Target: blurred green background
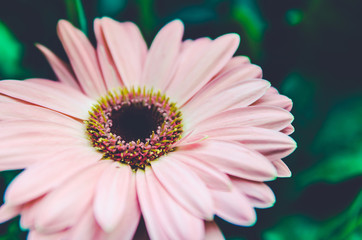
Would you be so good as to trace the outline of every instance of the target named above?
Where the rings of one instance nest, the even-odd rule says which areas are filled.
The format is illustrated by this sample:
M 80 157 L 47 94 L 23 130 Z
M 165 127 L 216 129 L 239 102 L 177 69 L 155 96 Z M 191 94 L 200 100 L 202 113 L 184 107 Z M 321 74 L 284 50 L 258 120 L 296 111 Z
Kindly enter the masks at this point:
M 0 79 L 22 79 L 32 77 L 56 78 L 45 60 L 33 43 L 42 43 L 64 59 L 65 55 L 56 36 L 56 25 L 59 18 L 68 19 L 88 33 L 94 43 L 92 21 L 95 17 L 108 16 L 121 21 L 130 20 L 136 23 L 142 31 L 148 43 L 162 26 L 174 18 L 181 18 L 185 24 L 185 39 L 206 36 L 214 38 L 227 32 L 235 32 L 241 35 L 242 43 L 237 54 L 249 56 L 252 62 L 261 66 L 264 71 L 264 78 L 268 80 L 284 94 L 293 99 L 296 132 L 292 136 L 298 143 L 298 150 L 285 160 L 293 172 L 293 177 L 268 183 L 274 191 L 278 201 L 273 208 L 257 210 L 258 220 L 253 227 L 238 227 L 217 219 L 227 239 L 300 240 L 362 240 L 362 81 L 361 77 L 362 61 L 362 1 L 354 0 L 232 0 L 228 1 L 214 0 L 195 1 L 125 0 L 86 0 L 82 9 L 80 0 L 15 0 L 9 1 L 1 0 L 0 15 Z M 27 233 L 20 230 L 18 218 L 0 226 L 0 239 L 25 239 Z M 0 192 L 2 196 L 7 185 L 18 171 L 0 172 Z

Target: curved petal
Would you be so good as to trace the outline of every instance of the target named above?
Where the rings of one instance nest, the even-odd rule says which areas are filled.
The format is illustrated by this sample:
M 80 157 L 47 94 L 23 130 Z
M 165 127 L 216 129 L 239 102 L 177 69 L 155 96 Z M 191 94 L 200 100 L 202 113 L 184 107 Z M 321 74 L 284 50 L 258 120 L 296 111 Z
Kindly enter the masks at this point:
M 117 240 L 122 239 L 129 240 L 134 239 L 134 236 L 140 221 L 141 216 L 141 212 L 137 197 L 134 195 L 135 198 L 132 201 L 128 202 L 128 207 L 126 207 L 120 222 L 119 222 L 114 230 L 108 234 L 106 234 L 105 239 L 108 240 Z M 132 180 L 135 181 L 135 175 Z M 133 190 L 136 191 L 136 188 Z M 133 194 L 132 192 L 131 195 Z
M 277 171 L 278 177 L 291 177 L 292 174 L 288 167 L 282 160 L 278 159 L 272 162 L 272 163 L 275 167 Z
M 281 132 L 287 135 L 291 135 L 295 130 L 293 126 L 291 124 L 289 125 L 288 126 L 281 130 Z
M 248 80 L 255 79 L 261 74 L 261 67 L 251 64 L 244 64 L 232 69 L 228 71 L 218 75 L 208 83 L 194 96 L 190 102 L 186 103 L 187 106 L 189 104 L 197 106 L 200 105 L 207 99 L 213 98 L 213 96 L 231 87 L 233 87 L 237 84 Z
M 80 87 L 78 82 L 74 76 L 69 66 L 66 64 L 47 48 L 44 46 L 40 44 L 35 44 L 38 48 L 44 55 L 45 56 L 56 75 L 59 81 L 72 87 L 79 91 L 82 91 Z
M 196 103 L 194 103 L 192 99 L 188 104 L 181 108 L 181 109 L 185 116 L 185 121 L 186 126 L 191 124 L 190 128 L 201 121 L 226 110 L 231 108 L 240 107 L 245 107 L 249 105 L 261 97 L 270 86 L 270 83 L 264 80 L 249 80 L 232 86 L 218 93 L 211 97 L 206 97 Z
M 43 80 L 44 84 L 38 83 L 40 82 L 8 80 L 0 81 L 0 93 L 8 96 L 14 98 L 50 109 L 80 119 L 88 119 L 88 110 L 92 107 L 93 101 L 78 91 L 61 83 L 48 80 Z
M 101 155 L 95 152 L 87 151 L 81 148 L 73 151 L 67 151 L 61 152 L 46 160 L 29 167 L 16 177 L 11 183 L 7 189 L 5 195 L 5 201 L 12 205 L 20 205 L 39 197 L 56 188 L 76 174 L 79 173 L 86 168 L 97 163 L 97 161 L 101 159 Z
M 140 84 L 141 86 L 145 86 L 151 88 L 159 89 L 163 91 L 168 84 L 174 69 L 175 62 L 179 54 L 180 50 L 183 33 L 184 28 L 182 22 L 178 20 L 174 20 L 162 28 L 156 36 L 150 48 L 147 56 L 143 73 Z
M 113 162 L 104 160 L 82 171 L 82 173 L 67 181 L 60 187 L 49 193 L 43 198 L 39 204 L 39 208 L 35 217 L 35 229 L 51 232 L 59 231 L 74 225 L 78 220 L 90 204 L 93 197 L 95 187 L 100 176 L 106 167 Z
M 292 100 L 282 94 L 281 96 L 275 88 L 270 88 L 270 89 L 266 94 L 253 104 L 255 106 L 274 106 L 282 108 L 288 110 L 286 111 L 291 111 L 293 105 Z
M 239 45 L 240 37 L 236 34 L 226 34 L 216 39 L 209 44 L 208 51 L 200 57 L 199 58 L 197 64 L 188 69 L 183 69 L 184 65 L 181 64 L 178 71 L 175 76 L 176 76 L 168 87 L 167 93 L 175 99 L 178 104 L 182 106 L 185 103 L 211 79 L 216 74 L 220 71 L 231 58 Z M 190 56 L 185 55 L 185 59 L 195 58 Z M 196 53 L 189 51 L 188 54 L 193 55 Z M 183 72 L 185 74 L 177 74 L 179 72 Z M 186 64 L 185 66 L 190 66 Z
M 228 61 L 228 62 L 221 70 L 218 74 L 219 75 L 224 74 L 226 72 L 230 71 L 231 69 L 239 67 L 241 65 L 246 64 L 250 64 L 250 60 L 249 57 L 245 56 L 235 56 Z M 261 74 L 259 77 L 261 78 Z
M 66 151 L 81 147 L 88 149 L 90 149 L 89 142 L 80 131 L 54 123 L 42 121 L 33 121 L 19 120 L 17 121 L 3 121 L 0 127 L 0 137 L 3 141 L 2 147 L 0 151 L 0 170 L 6 170 L 24 168 L 38 161 L 44 160 L 57 154 L 62 151 Z
M 101 176 L 97 186 L 93 206 L 96 219 L 104 231 L 110 233 L 115 229 L 123 216 L 127 208 L 133 205 L 132 202 L 137 200 L 136 194 L 135 177 L 131 169 L 128 165 L 124 165 L 117 162 L 113 162 L 115 163 L 108 166 Z M 135 208 L 134 212 L 137 212 Z
M 189 156 L 181 154 L 182 153 L 177 152 L 177 155 L 176 153 L 172 155 L 172 157 L 185 164 L 192 168 L 192 171 L 196 173 L 209 188 L 222 191 L 229 191 L 231 187 L 231 182 L 228 176 L 211 165 L 193 158 Z
M 209 163 L 224 172 L 231 175 L 256 181 L 263 181 L 275 179 L 277 173 L 270 161 L 260 154 L 245 147 L 241 144 L 236 142 L 232 142 L 215 140 L 206 140 L 194 148 L 178 149 L 182 151 L 186 154 L 201 161 Z
M 61 41 L 69 59 L 72 67 L 81 87 L 85 93 L 89 96 L 93 98 L 97 98 L 101 96 L 106 93 L 106 89 L 102 77 L 98 63 L 97 56 L 95 50 L 84 34 L 80 30 L 76 28 L 69 22 L 61 19 L 58 23 L 58 35 Z
M 182 206 L 188 211 L 198 217 L 210 220 L 213 219 L 213 205 L 210 193 L 203 181 L 189 168 L 181 163 L 181 165 L 175 158 L 174 160 L 171 154 L 166 157 L 160 159 L 152 164 L 152 169 L 160 182 L 168 193 Z
M 24 103 L 21 100 L 7 96 L 0 93 L 0 103 Z
M 79 128 L 80 125 L 79 122 L 74 119 L 55 111 L 45 108 L 34 105 L 19 103 L 6 103 L 0 102 L 0 120 L 45 120 L 49 122 L 53 122 L 62 125 Z
M 120 23 L 113 20 L 109 18 L 101 18 L 100 21 L 101 26 L 107 46 L 111 54 L 112 58 L 125 86 L 129 88 L 138 84 L 140 80 L 143 69 L 146 45 L 141 34 L 138 29 L 137 26 L 130 22 Z
M 13 206 L 6 203 L 4 203 L 0 208 L 0 223 L 3 223 L 15 217 L 20 214 L 21 210 L 22 209 L 18 206 Z
M 228 110 L 213 116 L 201 122 L 194 127 L 196 132 L 203 132 L 207 130 L 220 128 L 233 127 L 257 127 L 270 129 L 274 130 L 279 131 L 289 125 L 293 120 L 293 115 L 289 112 L 283 109 L 277 107 L 269 106 L 255 106 L 251 107 L 239 108 Z
M 275 196 L 272 190 L 265 184 L 261 182 L 248 181 L 248 180 L 237 178 L 231 178 L 232 183 L 235 188 L 246 196 L 254 207 L 261 208 L 266 208 L 271 207 L 274 205 L 275 201 Z
M 166 87 L 166 90 L 172 85 L 176 82 L 181 85 L 184 80 L 186 76 L 195 66 L 199 62 L 203 55 L 205 55 L 209 48 L 212 41 L 210 38 L 203 37 L 205 38 L 199 38 L 195 40 L 190 40 L 190 39 L 183 41 L 181 45 L 180 54 L 177 60 L 175 68 L 176 68 L 171 80 Z M 172 94 L 167 94 L 171 97 L 172 97 Z M 165 92 L 171 93 L 167 91 Z M 173 99 L 176 100 L 178 99 Z
M 211 129 L 203 133 L 211 138 L 223 140 L 230 140 L 239 142 L 251 149 L 260 153 L 272 160 L 283 158 L 287 156 L 293 152 L 296 148 L 296 143 L 293 139 L 286 135 L 282 133 L 272 130 L 260 128 L 252 127 L 239 128 L 233 127 L 231 128 L 220 128 L 212 130 Z
M 39 231 L 34 230 L 30 230 L 30 231 L 27 237 L 27 240 L 62 240 L 67 239 L 69 231 L 61 231 L 49 234 L 39 232 Z
M 105 239 L 105 234 L 102 230 L 100 226 L 96 223 L 93 213 L 91 205 L 87 205 L 87 209 L 76 224 L 69 230 L 69 234 L 68 239 L 78 239 L 101 240 Z
M 137 192 L 142 212 L 149 235 L 151 239 L 202 239 L 204 236 L 204 226 L 202 220 L 192 215 L 172 199 L 157 179 L 153 172 L 150 168 L 146 168 L 145 171 L 137 171 L 136 176 Z
M 42 196 L 30 202 L 28 202 L 22 205 L 21 211 L 20 226 L 25 229 L 34 229 L 35 225 L 35 218 L 37 215 L 39 210 L 38 210 L 40 205 L 41 208 L 41 200 L 45 197 L 43 196 Z
M 205 240 L 223 240 L 225 239 L 220 229 L 214 221 L 210 221 L 212 222 L 205 222 Z
M 97 42 L 97 54 L 100 66 L 107 90 L 110 91 L 113 89 L 124 85 L 117 71 L 116 67 L 114 63 L 109 49 L 104 38 L 104 34 L 101 25 L 101 20 L 99 19 L 95 19 L 94 22 L 94 30 Z
M 19 141 L 27 135 L 31 133 L 34 134 L 34 138 L 36 138 L 36 134 L 42 135 L 47 135 L 50 137 L 67 137 L 72 138 L 75 140 L 83 141 L 83 142 L 87 141 L 89 142 L 86 138 L 86 134 L 84 133 L 82 128 L 82 124 L 76 121 L 72 121 L 70 118 L 67 123 L 67 119 L 64 119 L 64 123 L 61 124 L 48 121 L 40 120 L 25 120 L 21 119 L 19 120 L 14 120 L 2 121 L 0 127 L 0 139 L 7 138 L 11 136 L 19 138 Z M 46 143 L 45 138 L 43 143 Z
M 237 225 L 245 226 L 249 226 L 254 224 L 256 220 L 256 214 L 249 201 L 244 195 L 240 193 L 234 188 L 231 189 L 233 190 L 229 192 L 221 191 L 211 191 L 212 195 L 215 202 L 215 209 L 217 215 L 225 220 Z

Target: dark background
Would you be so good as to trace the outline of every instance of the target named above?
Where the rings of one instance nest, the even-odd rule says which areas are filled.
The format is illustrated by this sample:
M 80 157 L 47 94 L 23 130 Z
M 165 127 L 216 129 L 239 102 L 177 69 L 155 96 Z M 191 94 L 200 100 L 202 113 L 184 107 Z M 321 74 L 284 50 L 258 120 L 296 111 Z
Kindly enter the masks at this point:
M 273 208 L 257 210 L 258 220 L 253 227 L 239 227 L 217 219 L 227 239 L 303 240 L 326 239 L 332 240 L 345 239 L 358 240 L 362 238 L 362 81 L 360 72 L 362 67 L 362 1 L 354 0 L 237 0 L 231 1 L 209 0 L 200 1 L 120 0 L 91 0 L 83 1 L 85 19 L 77 9 L 77 0 L 14 0 L 10 1 L 0 0 L 0 79 L 21 79 L 33 77 L 56 79 L 49 66 L 34 44 L 39 43 L 44 44 L 65 60 L 65 55 L 56 36 L 56 24 L 59 19 L 68 19 L 88 33 L 94 43 L 92 22 L 95 17 L 108 16 L 121 21 L 131 20 L 141 28 L 148 45 L 159 29 L 172 19 L 179 18 L 185 23 L 185 39 L 206 36 L 213 38 L 226 33 L 235 32 L 241 36 L 241 45 L 236 54 L 249 56 L 252 62 L 261 66 L 264 71 L 264 78 L 268 80 L 284 94 L 292 98 L 294 104 L 293 113 L 295 117 L 294 125 L 297 131 L 291 136 L 298 142 L 298 150 L 285 160 L 293 172 L 292 178 L 281 179 L 268 183 L 275 192 L 277 202 Z M 19 229 L 18 218 L 0 226 L 0 239 L 25 239 L 26 233 Z M 9 171 L 0 173 L 0 193 L 4 192 L 7 185 L 18 172 Z

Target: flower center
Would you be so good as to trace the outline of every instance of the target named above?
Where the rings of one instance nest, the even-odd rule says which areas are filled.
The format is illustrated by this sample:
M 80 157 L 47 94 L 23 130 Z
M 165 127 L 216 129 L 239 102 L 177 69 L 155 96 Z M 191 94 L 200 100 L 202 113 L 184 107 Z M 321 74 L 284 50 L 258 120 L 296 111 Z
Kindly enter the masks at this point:
M 88 135 L 93 146 L 99 151 L 103 153 L 103 158 L 121 162 L 130 165 L 133 170 L 143 169 L 153 161 L 166 154 L 175 150 L 174 145 L 181 137 L 182 131 L 182 122 L 181 113 L 173 102 L 170 103 L 169 98 L 159 92 L 155 93 L 140 88 L 129 91 L 125 88 L 121 88 L 115 92 L 110 92 L 105 96 L 98 100 L 98 103 L 92 107 L 92 111 L 88 111 L 90 116 L 85 122 Z

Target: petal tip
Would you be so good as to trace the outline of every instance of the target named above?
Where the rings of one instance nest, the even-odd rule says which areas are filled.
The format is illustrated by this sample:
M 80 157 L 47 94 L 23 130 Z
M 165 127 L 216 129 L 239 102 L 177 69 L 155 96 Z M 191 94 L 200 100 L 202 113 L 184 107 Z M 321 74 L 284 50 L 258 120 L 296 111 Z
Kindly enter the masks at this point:
M 231 46 L 234 46 L 236 48 L 239 46 L 240 42 L 240 35 L 236 33 L 227 33 L 229 34 L 225 34 L 219 37 L 220 38 L 222 38 L 229 42 L 228 44 Z
M 60 28 L 66 27 L 72 25 L 70 22 L 64 19 L 60 19 L 61 20 L 58 20 L 57 26 L 58 30 Z
M 182 29 L 184 28 L 184 24 L 182 20 L 180 19 L 176 19 L 172 21 L 168 24 L 166 25 L 170 25 L 169 24 L 178 28 L 182 28 Z

